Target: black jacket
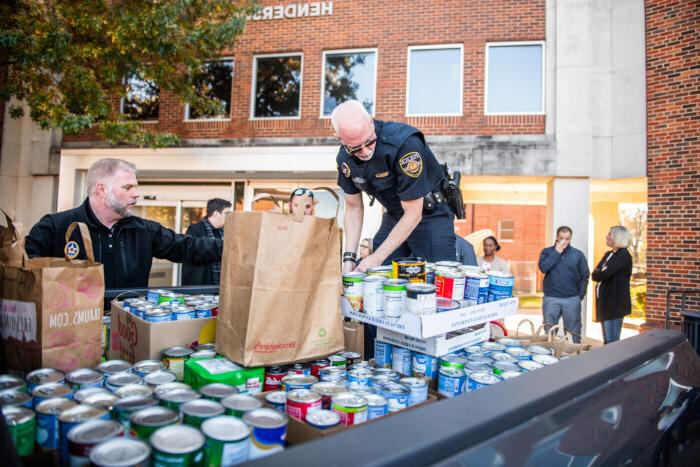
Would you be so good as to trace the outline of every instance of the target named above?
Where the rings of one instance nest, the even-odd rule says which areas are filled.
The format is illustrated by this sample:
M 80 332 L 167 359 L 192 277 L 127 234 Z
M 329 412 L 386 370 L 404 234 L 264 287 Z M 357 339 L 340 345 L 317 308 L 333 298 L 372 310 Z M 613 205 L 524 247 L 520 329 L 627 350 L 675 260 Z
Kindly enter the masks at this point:
M 178 234 L 156 222 L 132 216 L 119 220 L 113 228 L 115 247 L 111 270 L 105 263 L 105 288 L 147 288 L 153 258 L 165 259 L 175 262 L 187 260 L 197 263 L 220 261 L 222 253 L 223 241 L 219 239 L 207 238 L 199 238 Z M 68 226 L 75 221 L 87 223 L 89 229 L 96 261 L 102 262 L 102 240 L 110 231 L 96 220 L 87 199 L 81 205 L 73 209 L 53 214 L 45 215 L 31 230 L 26 239 L 26 252 L 31 257 L 64 257 L 65 235 Z M 85 250 L 77 228 L 70 239 L 77 241 L 80 247 L 79 259 L 86 259 Z
M 596 318 L 597 322 L 622 318 L 631 313 L 630 280 L 632 272 L 632 258 L 627 249 L 618 249 L 608 261 L 605 271 L 600 270 L 611 251 L 607 251 L 592 273 L 592 279 L 599 283 L 596 306 L 597 314 Z
M 214 283 L 213 273 L 211 263 L 197 264 L 185 260 L 182 267 L 182 274 L 181 285 L 213 285 Z M 209 238 L 203 221 L 199 222 L 189 226 L 185 234 L 195 237 Z

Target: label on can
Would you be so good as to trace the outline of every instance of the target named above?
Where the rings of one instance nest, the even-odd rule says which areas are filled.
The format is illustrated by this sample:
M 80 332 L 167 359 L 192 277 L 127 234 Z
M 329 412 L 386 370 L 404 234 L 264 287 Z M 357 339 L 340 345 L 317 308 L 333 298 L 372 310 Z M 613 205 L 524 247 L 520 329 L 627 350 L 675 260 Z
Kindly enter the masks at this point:
M 364 278 L 363 287 L 363 308 L 365 313 L 370 316 L 381 317 L 384 315 L 384 294 L 383 285 L 387 278 L 379 275 L 369 275 Z
M 426 261 L 424 258 L 412 257 L 406 258 L 398 258 L 392 261 L 393 271 L 392 277 L 395 279 L 405 279 L 411 282 L 423 283 L 426 282 Z
M 419 315 L 428 315 L 436 313 L 436 289 L 434 285 L 430 284 L 411 284 L 407 287 L 406 304 L 406 311 Z
M 411 373 L 413 377 L 421 378 L 434 379 L 437 377 L 438 369 L 438 358 L 432 356 L 413 352 L 412 367 Z
M 413 356 L 413 354 L 411 350 L 395 346 L 394 345 L 392 352 L 392 369 L 402 375 L 409 376 L 411 375 L 411 371 Z
M 437 296 L 453 300 L 462 300 L 464 296 L 465 281 L 466 277 L 461 271 L 455 270 L 443 270 L 445 269 L 436 271 L 435 283 Z
M 349 300 L 351 305 L 355 311 L 362 311 L 363 291 L 363 283 L 366 273 L 355 271 L 353 272 L 344 273 L 342 277 L 343 281 L 344 295 Z
M 392 344 L 386 343 L 375 339 L 374 346 L 374 355 L 375 365 L 379 368 L 392 368 L 392 360 L 393 348 Z

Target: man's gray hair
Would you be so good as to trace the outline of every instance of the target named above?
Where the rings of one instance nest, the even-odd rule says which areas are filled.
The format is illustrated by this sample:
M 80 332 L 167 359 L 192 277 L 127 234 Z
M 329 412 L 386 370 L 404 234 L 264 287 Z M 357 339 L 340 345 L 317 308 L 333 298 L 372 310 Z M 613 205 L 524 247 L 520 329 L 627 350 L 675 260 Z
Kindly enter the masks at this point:
M 364 118 L 368 121 L 372 122 L 372 117 L 362 103 L 356 100 L 348 100 L 335 107 L 331 114 L 331 123 L 336 135 L 340 135 L 340 129 L 344 122 L 350 119 L 355 120 L 357 117 Z
M 135 174 L 137 170 L 136 166 L 132 163 L 121 159 L 105 158 L 97 161 L 88 170 L 86 178 L 88 196 L 93 194 L 97 184 L 101 182 L 109 184 L 113 176 L 120 170 L 130 172 Z

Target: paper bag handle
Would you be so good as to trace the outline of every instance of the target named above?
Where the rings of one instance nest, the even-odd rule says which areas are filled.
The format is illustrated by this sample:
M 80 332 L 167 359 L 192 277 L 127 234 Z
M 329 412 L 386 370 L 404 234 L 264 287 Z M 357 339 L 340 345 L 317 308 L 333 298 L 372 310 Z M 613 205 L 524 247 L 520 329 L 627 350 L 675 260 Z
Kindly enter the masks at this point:
M 338 194 L 332 189 L 328 187 L 324 186 L 320 186 L 320 187 L 313 188 L 312 191 L 318 190 L 322 190 L 327 192 L 331 194 L 332 196 L 336 201 L 337 202 L 336 211 L 334 218 L 338 218 L 337 217 L 339 213 L 340 205 L 340 198 Z
M 524 319 L 519 322 L 519 323 L 516 328 L 516 337 L 520 335 L 519 331 L 521 326 L 525 323 L 529 324 L 530 328 L 530 335 L 533 336 L 535 335 L 535 330 L 533 322 L 528 319 Z
M 14 243 L 15 241 L 19 242 L 21 241 L 22 248 L 24 248 L 24 244 L 23 240 L 25 235 L 24 234 L 23 223 L 16 223 L 13 216 L 4 209 L 0 209 L 0 210 L 5 216 L 7 225 L 7 229 L 12 232 L 12 235 L 8 235 L 3 238 L 3 247 L 8 247 Z
M 72 222 L 66 231 L 65 240 L 67 245 L 70 240 L 70 238 L 75 229 L 78 228 L 82 237 L 88 260 L 88 264 L 94 264 L 95 262 L 93 247 L 91 239 L 88 228 L 86 224 L 81 222 Z M 68 261 L 73 260 L 68 255 L 66 250 L 65 254 Z

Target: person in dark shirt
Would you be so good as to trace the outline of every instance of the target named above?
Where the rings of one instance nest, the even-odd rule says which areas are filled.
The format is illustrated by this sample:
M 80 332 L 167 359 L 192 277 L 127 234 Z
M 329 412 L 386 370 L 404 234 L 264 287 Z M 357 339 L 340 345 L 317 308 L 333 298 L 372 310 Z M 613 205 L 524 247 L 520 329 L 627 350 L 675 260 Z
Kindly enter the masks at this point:
M 147 288 L 153 258 L 166 259 L 175 262 L 190 261 L 194 263 L 207 263 L 221 260 L 223 240 L 214 238 L 199 238 L 178 234 L 156 222 L 133 216 L 132 209 L 139 197 L 135 166 L 127 161 L 107 158 L 97 161 L 89 169 L 86 177 L 88 197 L 80 206 L 66 211 L 46 215 L 33 226 L 26 239 L 26 250 L 29 257 L 63 257 L 67 243 L 65 237 L 66 231 L 72 222 L 83 222 L 88 226 L 95 253 L 95 260 L 104 265 L 105 288 Z M 77 228 L 69 239 L 74 245 L 78 259 L 86 259 L 84 246 Z
M 199 222 L 191 225 L 186 229 L 186 234 L 194 237 L 209 238 L 217 238 L 223 240 L 224 236 L 223 228 L 225 221 L 225 215 L 232 210 L 232 203 L 226 200 L 219 198 L 208 199 L 206 210 L 206 216 Z M 187 261 L 183 263 L 181 282 L 183 286 L 188 285 L 220 285 L 220 280 L 221 265 L 220 261 L 214 261 L 210 263 L 197 264 Z
M 565 329 L 573 334 L 574 343 L 580 342 L 581 328 L 581 301 L 585 298 L 589 275 L 589 270 L 585 256 L 581 251 L 571 246 L 572 231 L 570 227 L 561 226 L 557 229 L 555 246 L 542 249 L 539 260 L 539 268 L 544 275 L 544 287 L 543 316 L 546 330 L 558 323 L 561 316 Z
M 456 253 L 456 261 L 457 261 L 465 265 L 476 266 L 478 265 L 476 256 L 474 248 L 472 244 L 468 241 L 459 235 L 460 234 L 455 233 Z

